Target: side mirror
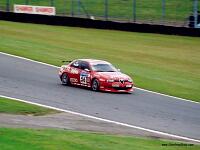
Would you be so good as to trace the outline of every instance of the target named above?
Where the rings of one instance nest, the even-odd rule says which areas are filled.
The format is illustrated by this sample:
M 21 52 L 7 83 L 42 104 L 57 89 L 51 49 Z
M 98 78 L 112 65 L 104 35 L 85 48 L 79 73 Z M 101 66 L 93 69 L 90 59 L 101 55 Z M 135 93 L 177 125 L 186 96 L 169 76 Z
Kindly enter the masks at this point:
M 86 68 L 85 67 L 84 71 L 90 72 L 90 70 Z
M 119 72 L 122 70 L 118 69 L 116 70 Z

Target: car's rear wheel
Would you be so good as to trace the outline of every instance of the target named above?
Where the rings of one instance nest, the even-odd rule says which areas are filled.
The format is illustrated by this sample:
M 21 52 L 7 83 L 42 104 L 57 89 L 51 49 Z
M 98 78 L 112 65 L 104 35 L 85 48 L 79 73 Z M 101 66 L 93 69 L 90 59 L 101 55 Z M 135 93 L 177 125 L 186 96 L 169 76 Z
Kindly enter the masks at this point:
M 96 79 L 95 78 L 92 82 L 92 83 L 91 87 L 93 91 L 98 91 L 99 89 L 99 85 L 100 85 L 98 80 Z
M 61 78 L 62 85 L 69 85 L 70 83 L 69 82 L 69 78 L 67 74 L 68 73 L 63 73 L 63 74 Z

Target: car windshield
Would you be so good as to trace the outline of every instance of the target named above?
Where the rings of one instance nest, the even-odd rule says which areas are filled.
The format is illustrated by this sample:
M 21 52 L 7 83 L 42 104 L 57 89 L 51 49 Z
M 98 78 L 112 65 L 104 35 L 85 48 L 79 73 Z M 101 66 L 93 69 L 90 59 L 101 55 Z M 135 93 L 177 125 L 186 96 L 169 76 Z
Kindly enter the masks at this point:
M 109 64 L 94 64 L 93 66 L 92 64 L 92 69 L 93 71 L 102 72 L 116 72 L 117 70 L 113 65 Z

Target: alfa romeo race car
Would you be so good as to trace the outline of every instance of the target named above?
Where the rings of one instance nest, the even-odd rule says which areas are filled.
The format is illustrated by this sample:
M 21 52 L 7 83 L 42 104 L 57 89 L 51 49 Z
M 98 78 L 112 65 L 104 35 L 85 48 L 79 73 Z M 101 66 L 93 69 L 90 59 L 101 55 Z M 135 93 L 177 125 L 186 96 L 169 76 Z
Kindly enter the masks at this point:
M 73 85 L 77 85 L 91 88 L 94 91 L 99 91 L 122 92 L 129 92 L 133 91 L 133 86 L 134 84 L 132 79 L 127 75 L 122 73 L 117 69 L 110 63 L 105 61 L 92 59 L 79 59 L 73 61 L 66 65 L 62 65 L 59 71 L 59 76 L 63 85 L 68 85 L 72 84 Z

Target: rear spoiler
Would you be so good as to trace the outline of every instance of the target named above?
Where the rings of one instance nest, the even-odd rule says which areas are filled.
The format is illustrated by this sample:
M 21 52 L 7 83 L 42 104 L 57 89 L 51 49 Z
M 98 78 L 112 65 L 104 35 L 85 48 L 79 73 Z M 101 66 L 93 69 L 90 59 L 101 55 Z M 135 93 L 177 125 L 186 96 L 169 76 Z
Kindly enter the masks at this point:
M 67 62 L 70 63 L 73 61 L 69 60 L 70 61 L 66 60 L 68 61 L 65 60 L 63 61 L 61 62 L 63 63 Z

